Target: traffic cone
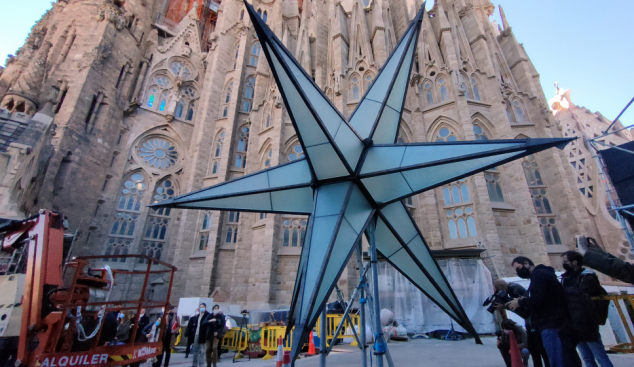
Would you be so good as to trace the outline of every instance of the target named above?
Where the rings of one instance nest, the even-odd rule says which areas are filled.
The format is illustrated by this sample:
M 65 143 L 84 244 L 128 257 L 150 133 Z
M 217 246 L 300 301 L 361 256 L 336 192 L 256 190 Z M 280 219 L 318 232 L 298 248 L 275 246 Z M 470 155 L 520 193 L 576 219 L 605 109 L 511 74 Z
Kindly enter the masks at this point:
M 311 356 L 313 355 L 317 355 L 313 338 L 313 333 L 311 330 L 309 340 L 309 345 L 307 355 Z M 320 346 L 321 348 L 321 345 Z
M 283 363 L 283 356 L 284 352 L 283 345 L 283 340 L 281 336 L 278 339 L 277 359 L 276 360 L 276 367 L 282 367 Z
M 284 351 L 283 358 L 283 362 L 282 367 L 291 367 L 291 360 L 290 351 Z
M 518 345 L 513 331 L 510 331 L 509 338 L 510 346 L 511 366 L 514 367 L 523 367 L 523 361 L 522 359 L 520 350 Z

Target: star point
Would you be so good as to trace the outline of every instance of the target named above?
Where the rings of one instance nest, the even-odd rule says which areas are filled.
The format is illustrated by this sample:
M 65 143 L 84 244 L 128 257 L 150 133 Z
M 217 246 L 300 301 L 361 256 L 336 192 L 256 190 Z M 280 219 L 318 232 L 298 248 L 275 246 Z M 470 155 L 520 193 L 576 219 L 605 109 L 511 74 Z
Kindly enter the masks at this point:
M 291 353 L 294 360 L 306 340 L 358 241 L 372 220 L 376 226 L 375 235 L 377 250 L 400 272 L 459 324 L 480 340 L 426 243 L 422 234 L 401 200 L 414 195 L 551 147 L 561 147 L 572 139 L 539 139 L 471 141 L 436 143 L 395 144 L 406 95 L 411 68 L 424 10 L 424 5 L 412 22 L 349 119 L 344 118 L 249 4 L 244 2 L 305 154 L 304 158 L 254 173 L 154 205 L 188 209 L 210 209 L 281 213 L 310 214 L 290 307 L 287 336 L 295 326 Z

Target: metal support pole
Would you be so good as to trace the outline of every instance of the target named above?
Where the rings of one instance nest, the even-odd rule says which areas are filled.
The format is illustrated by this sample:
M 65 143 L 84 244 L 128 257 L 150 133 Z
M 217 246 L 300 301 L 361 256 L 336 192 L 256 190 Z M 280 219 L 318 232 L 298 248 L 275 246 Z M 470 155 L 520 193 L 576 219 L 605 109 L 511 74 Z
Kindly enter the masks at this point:
M 320 318 L 320 352 L 319 350 L 320 356 L 320 367 L 326 367 L 327 346 L 327 322 L 326 320 L 327 316 L 326 309 L 325 305 Z M 334 338 L 333 341 L 334 344 Z
M 367 367 L 367 355 L 366 350 L 367 346 L 366 339 L 367 341 L 366 330 L 366 308 L 367 302 L 365 292 L 365 287 L 367 286 L 367 282 L 365 276 L 367 272 L 367 267 L 364 266 L 362 256 L 362 242 L 360 238 L 356 245 L 356 254 L 358 263 L 360 279 L 360 298 L 359 302 L 360 308 L 360 335 L 361 357 L 362 367 Z
M 383 367 L 383 356 L 387 349 L 387 345 L 384 339 L 380 319 L 380 306 L 379 299 L 378 276 L 378 271 L 377 254 L 375 236 L 375 225 L 374 218 L 372 218 L 368 227 L 368 235 L 370 242 L 371 258 L 371 262 L 373 278 L 373 296 L 374 302 L 373 306 L 374 310 L 375 338 L 375 342 L 374 346 L 377 363 L 377 367 Z

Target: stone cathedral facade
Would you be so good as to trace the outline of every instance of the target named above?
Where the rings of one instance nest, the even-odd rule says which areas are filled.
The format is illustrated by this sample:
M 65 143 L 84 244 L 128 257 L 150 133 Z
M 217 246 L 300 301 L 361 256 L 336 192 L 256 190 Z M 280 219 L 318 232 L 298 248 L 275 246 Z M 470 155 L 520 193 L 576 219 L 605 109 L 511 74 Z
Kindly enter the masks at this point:
M 172 298 L 213 296 L 217 300 L 258 308 L 283 307 L 290 301 L 307 220 L 301 216 L 212 211 L 149 209 L 150 204 L 304 156 L 242 1 L 174 0 L 58 0 L 34 27 L 25 44 L 0 72 L 0 150 L 0 216 L 27 216 L 44 207 L 67 214 L 71 231 L 78 228 L 77 254 L 147 254 L 178 266 Z M 558 94 L 553 116 L 539 82 L 539 75 L 502 13 L 502 26 L 488 20 L 496 7 L 488 0 L 437 0 L 424 18 L 398 139 L 399 143 L 465 140 L 581 136 L 584 128 L 600 129 L 608 120 L 583 110 L 584 122 L 578 122 L 579 107 L 561 102 L 571 94 Z M 574 247 L 575 235 L 584 234 L 597 238 L 605 248 L 632 261 L 617 223 L 605 207 L 605 194 L 589 151 L 580 140 L 563 151 L 552 149 L 416 196 L 406 202 L 433 250 L 483 249 L 483 259 L 495 278 L 514 275 L 509 261 L 520 253 L 559 267 L 559 254 Z M 417 0 L 252 0 L 252 5 L 342 113 L 350 115 L 422 3 Z M 349 291 L 355 279 L 351 264 L 339 284 Z M 134 268 L 145 264 L 111 262 L 110 266 Z M 153 288 L 160 293 L 166 279 L 152 279 Z M 625 130 L 614 143 L 632 140 Z M 137 283 L 129 281 L 128 290 L 136 290 Z

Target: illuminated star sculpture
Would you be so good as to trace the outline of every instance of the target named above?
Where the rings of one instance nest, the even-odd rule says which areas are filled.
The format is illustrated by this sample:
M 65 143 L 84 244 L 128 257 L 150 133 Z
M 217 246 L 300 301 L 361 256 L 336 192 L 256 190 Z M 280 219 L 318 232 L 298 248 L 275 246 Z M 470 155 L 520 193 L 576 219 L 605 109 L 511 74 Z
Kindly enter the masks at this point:
M 188 209 L 212 209 L 279 213 L 310 214 L 291 304 L 287 334 L 294 325 L 292 344 L 292 361 L 298 355 L 346 264 L 356 243 L 370 221 L 374 221 L 377 250 L 399 271 L 460 325 L 477 338 L 475 331 L 402 200 L 414 195 L 551 147 L 564 145 L 571 139 L 541 139 L 395 144 L 424 9 L 420 10 L 405 32 L 402 38 L 349 119 L 344 118 L 281 42 L 255 12 L 251 5 L 245 2 L 246 6 L 306 157 L 162 202 L 154 205 Z

